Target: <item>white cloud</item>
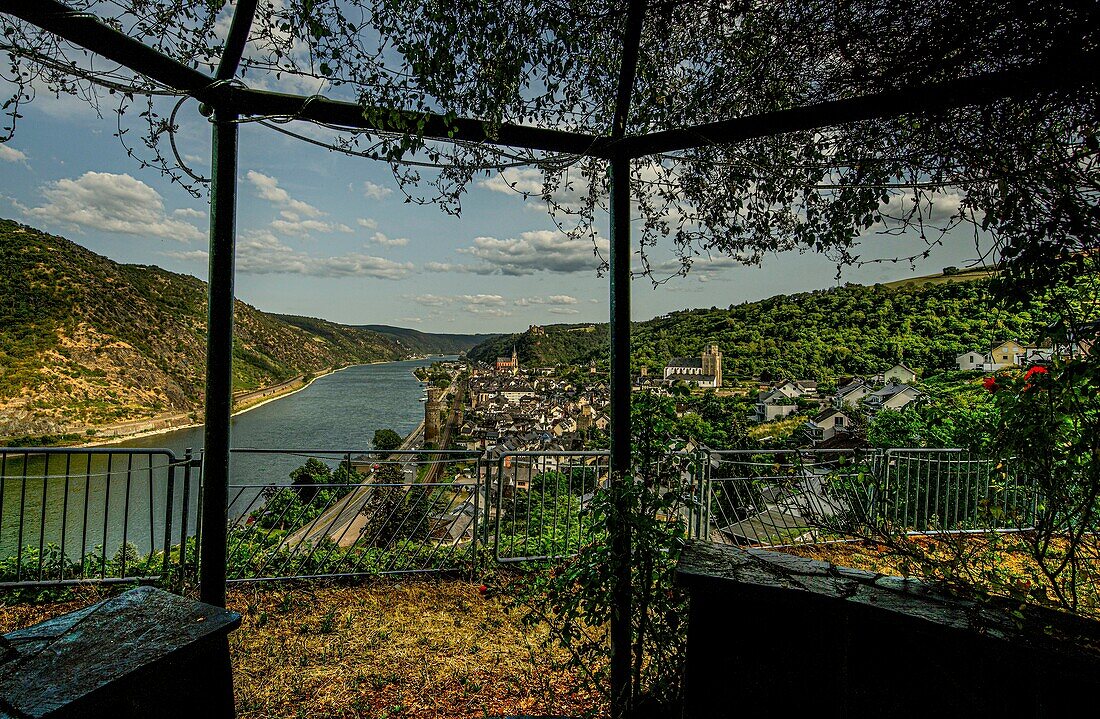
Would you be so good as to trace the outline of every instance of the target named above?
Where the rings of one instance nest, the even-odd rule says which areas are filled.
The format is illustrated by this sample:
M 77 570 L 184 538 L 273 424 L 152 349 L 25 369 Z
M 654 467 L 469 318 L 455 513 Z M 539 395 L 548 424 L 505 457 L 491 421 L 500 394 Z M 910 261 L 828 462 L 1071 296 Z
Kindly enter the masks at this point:
M 464 308 L 467 313 L 484 317 L 505 317 L 512 316 L 512 312 L 503 308 L 495 307 L 487 307 L 479 305 L 469 305 Z
M 350 253 L 336 256 L 316 257 L 294 249 L 285 244 L 272 233 L 265 231 L 243 233 L 238 243 L 237 268 L 240 272 L 250 274 L 296 274 L 308 276 L 333 278 L 346 277 L 371 277 L 381 279 L 399 279 L 408 275 L 413 269 L 412 263 L 400 263 L 380 257 L 357 253 Z
M 474 305 L 486 305 L 499 306 L 503 305 L 507 302 L 503 296 L 494 294 L 478 294 L 476 295 L 459 295 L 455 298 L 459 301 Z
M 480 261 L 478 265 L 468 266 L 449 265 L 447 270 L 515 276 L 528 275 L 540 271 L 559 273 L 594 272 L 601 266 L 601 260 L 594 251 L 598 248 L 605 257 L 609 246 L 606 240 L 598 238 L 594 244 L 591 240 L 583 238 L 573 239 L 562 233 L 545 230 L 522 232 L 518 238 L 499 239 L 492 237 L 476 237 L 471 246 L 456 250 Z M 448 271 L 441 268 L 426 267 L 430 271 Z
M 526 297 L 517 299 L 514 303 L 518 306 L 545 305 L 574 305 L 580 303 L 577 298 L 567 295 L 552 295 L 548 297 Z
M 563 307 L 552 307 L 547 310 L 550 314 L 565 315 L 574 315 L 579 314 L 579 310 L 571 308 Z
M 179 208 L 172 212 L 173 216 L 197 219 L 207 219 L 208 216 L 206 212 L 191 208 Z
M 281 234 L 291 236 L 306 236 L 311 232 L 326 233 L 339 232 L 352 233 L 353 229 L 341 223 L 333 223 L 312 219 L 277 219 L 271 222 L 271 228 Z M 285 217 L 291 213 L 283 213 Z
M 374 230 L 378 228 L 378 223 L 374 219 L 368 218 L 357 218 L 356 223 L 359 227 Z
M 326 214 L 310 204 L 291 198 L 288 192 L 279 186 L 276 178 L 251 170 L 247 173 L 246 178 L 257 189 L 257 196 L 274 204 L 299 215 L 314 218 L 322 216 Z
M 508 302 L 503 296 L 494 294 L 469 294 L 445 296 L 429 294 L 415 296 L 410 298 L 413 302 L 430 307 L 460 307 L 463 312 L 468 315 L 483 317 L 508 317 L 514 313 L 504 307 Z M 442 313 L 433 311 L 430 316 L 442 316 Z
M 924 222 L 936 224 L 944 223 L 957 214 L 962 204 L 963 198 L 962 194 L 958 192 L 944 192 L 922 197 L 919 213 Z M 915 195 L 911 192 L 891 195 L 890 200 L 880 206 L 880 212 L 888 217 L 897 218 L 905 217 L 914 210 L 916 203 Z
M 363 186 L 364 196 L 369 199 L 382 200 L 392 194 L 393 190 L 382 185 L 374 183 L 370 181 L 364 181 Z
M 525 197 L 547 198 L 553 203 L 560 206 L 573 209 L 581 207 L 589 191 L 589 183 L 577 173 L 571 173 L 567 171 L 556 177 L 552 176 L 552 183 L 550 187 L 545 186 L 543 172 L 536 168 L 508 168 L 479 183 L 480 186 L 492 191 L 508 194 L 519 194 Z
M 372 242 L 384 246 L 403 246 L 407 245 L 409 241 L 408 238 L 391 238 L 380 232 L 375 232 L 371 239 Z
M 0 161 L 24 163 L 25 164 L 27 160 L 26 154 L 21 151 L 9 146 L 5 144 L 0 144 Z
M 424 271 L 431 272 L 444 273 L 448 272 L 480 274 L 492 274 L 497 270 L 493 267 L 488 265 L 475 265 L 430 261 L 423 264 Z
M 417 324 L 424 322 L 421 317 L 417 317 L 401 317 L 397 318 L 399 322 Z
M 452 303 L 453 299 L 449 297 L 430 294 L 425 294 L 412 297 L 412 301 L 422 305 L 439 307 L 448 305 Z
M 166 213 L 162 196 L 153 188 L 127 174 L 89 172 L 76 179 L 63 179 L 45 186 L 41 191 L 45 203 L 37 207 L 23 209 L 28 216 L 48 222 L 78 228 L 90 228 L 103 231 L 142 236 L 150 235 L 184 242 L 204 240 L 205 233 L 191 223 L 169 217 Z

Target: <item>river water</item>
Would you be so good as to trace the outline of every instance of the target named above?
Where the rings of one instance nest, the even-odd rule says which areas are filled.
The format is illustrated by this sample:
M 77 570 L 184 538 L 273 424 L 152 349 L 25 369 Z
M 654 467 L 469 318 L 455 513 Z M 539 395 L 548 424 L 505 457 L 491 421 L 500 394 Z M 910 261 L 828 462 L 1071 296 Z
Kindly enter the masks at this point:
M 25 460 L 18 455 L 6 455 L 0 462 L 0 560 L 15 553 L 15 546 L 64 545 L 66 556 L 75 557 L 104 546 L 109 555 L 124 543 L 133 544 L 141 553 L 164 546 L 166 504 L 173 502 L 171 534 L 178 543 L 180 531 L 193 532 L 198 502 L 197 481 L 191 481 L 184 513 L 182 466 L 169 470 L 171 455 L 155 454 L 111 457 L 68 453 Z M 231 456 L 231 485 L 288 484 L 289 474 L 317 450 L 359 452 L 369 450 L 375 429 L 389 428 L 404 436 L 416 428 L 423 416 L 422 387 L 412 373 L 415 368 L 428 365 L 440 358 L 354 366 L 319 378 L 304 389 L 236 416 L 232 423 L 232 447 L 291 450 L 276 454 L 237 452 Z M 190 447 L 197 455 L 203 444 L 202 426 L 108 444 L 104 448 L 134 448 L 139 451 L 168 450 L 179 460 Z M 230 514 L 240 514 L 255 495 L 255 490 L 241 490 Z M 239 493 L 231 490 L 231 500 Z

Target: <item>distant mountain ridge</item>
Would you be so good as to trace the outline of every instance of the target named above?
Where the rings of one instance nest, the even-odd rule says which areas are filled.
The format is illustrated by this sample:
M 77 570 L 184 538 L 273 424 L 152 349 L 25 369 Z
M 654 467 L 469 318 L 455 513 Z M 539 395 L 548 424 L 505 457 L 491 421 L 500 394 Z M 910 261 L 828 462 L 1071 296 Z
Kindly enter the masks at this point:
M 0 218 L 0 414 L 0 442 L 85 433 L 96 428 L 156 418 L 172 424 L 201 421 L 206 355 L 206 284 L 199 279 L 151 266 L 119 264 L 61 237 Z M 448 341 L 445 335 L 412 334 L 402 339 L 399 327 L 384 333 L 310 318 L 291 318 L 268 314 L 238 300 L 235 307 L 234 390 L 251 390 L 344 365 L 401 359 L 415 355 L 453 351 L 476 343 L 467 335 Z
M 408 328 L 395 327 L 387 325 L 372 324 L 353 326 L 357 328 L 395 337 L 414 352 L 422 354 L 458 354 L 466 352 L 481 343 L 499 335 L 495 334 L 452 334 L 430 333 Z

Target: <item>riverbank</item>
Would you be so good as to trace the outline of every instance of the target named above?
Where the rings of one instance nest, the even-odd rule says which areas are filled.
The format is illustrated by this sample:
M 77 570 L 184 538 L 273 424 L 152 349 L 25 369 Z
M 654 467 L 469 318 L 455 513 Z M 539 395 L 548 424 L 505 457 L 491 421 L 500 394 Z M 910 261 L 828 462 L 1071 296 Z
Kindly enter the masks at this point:
M 409 405 L 417 415 L 422 415 L 422 408 L 417 410 L 416 395 L 422 393 L 422 388 L 409 373 L 409 364 L 420 364 L 414 359 L 371 362 L 330 369 L 305 377 L 299 376 L 275 385 L 237 394 L 233 413 L 235 425 L 244 421 L 240 417 L 280 400 L 297 395 L 305 389 L 315 386 L 314 380 L 339 372 L 351 376 L 350 380 L 330 380 L 336 385 L 355 389 L 336 389 L 336 395 L 329 398 L 323 408 L 325 420 L 315 416 L 315 410 L 306 410 L 306 416 L 298 416 L 280 432 L 284 439 L 274 443 L 268 432 L 252 435 L 245 427 L 252 427 L 253 422 L 246 422 L 234 432 L 244 444 L 279 444 L 286 446 L 297 444 L 298 427 L 326 427 L 335 407 L 350 403 L 346 410 L 356 419 L 344 418 L 339 422 L 336 435 L 359 424 L 364 402 L 382 412 L 378 426 L 398 426 L 405 430 L 413 426 L 388 419 L 406 414 L 404 389 L 395 393 L 388 388 L 400 377 L 412 380 L 407 388 Z M 181 447 L 202 445 L 202 418 L 200 412 L 174 412 L 97 427 L 77 428 L 64 435 L 24 437 L 17 440 L 19 446 L 57 446 L 88 447 L 128 445 L 151 447 L 158 436 L 168 436 Z M 372 378 L 371 387 L 387 387 L 380 396 L 360 384 L 364 371 Z M 364 446 L 364 438 L 352 434 L 347 446 Z M 283 416 L 288 410 L 265 409 L 259 414 Z M 298 403 L 295 399 L 291 415 L 298 413 Z M 394 370 L 383 369 L 392 366 Z
M 70 446 L 85 448 L 114 445 L 119 443 L 203 426 L 202 422 L 194 421 L 196 413 L 192 412 L 163 417 L 134 421 L 112 425 L 88 428 L 95 432 L 95 439 Z M 356 365 L 350 365 L 345 367 L 331 368 L 312 375 L 301 375 L 291 380 L 239 394 L 234 400 L 234 408 L 232 416 L 238 416 L 267 404 L 290 396 L 305 389 L 318 379 Z M 129 432 L 117 430 L 134 427 L 148 427 Z M 380 364 L 376 362 L 364 364 Z M 178 417 L 180 421 L 172 421 Z

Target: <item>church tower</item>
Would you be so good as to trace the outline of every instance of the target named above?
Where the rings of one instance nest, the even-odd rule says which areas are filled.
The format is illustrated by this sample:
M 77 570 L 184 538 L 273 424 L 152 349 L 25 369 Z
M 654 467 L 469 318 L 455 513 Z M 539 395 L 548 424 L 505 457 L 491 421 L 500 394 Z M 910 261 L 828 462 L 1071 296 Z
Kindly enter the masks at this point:
M 715 378 L 715 387 L 722 387 L 722 355 L 717 345 L 713 344 L 704 349 L 702 356 L 702 375 L 713 375 Z
M 517 376 L 519 367 L 518 360 L 518 356 L 517 351 L 515 345 L 513 345 L 513 350 L 511 358 L 511 371 L 513 376 Z

